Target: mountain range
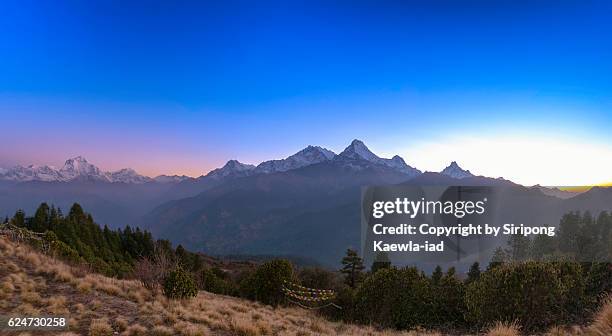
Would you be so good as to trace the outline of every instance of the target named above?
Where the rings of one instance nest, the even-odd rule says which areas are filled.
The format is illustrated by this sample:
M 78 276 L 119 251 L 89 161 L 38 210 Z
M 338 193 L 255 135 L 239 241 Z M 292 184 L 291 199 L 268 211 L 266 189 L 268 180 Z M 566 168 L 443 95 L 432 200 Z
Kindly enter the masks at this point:
M 43 166 L 31 165 L 25 167 L 21 166 L 17 166 L 7 169 L 0 168 L 0 180 L 20 182 L 32 181 L 55 182 L 88 181 L 95 181 L 113 183 L 132 183 L 137 184 L 151 182 L 162 182 L 160 183 L 179 182 L 190 178 L 189 177 L 176 175 L 172 176 L 161 175 L 154 178 L 141 175 L 131 168 L 126 168 L 111 172 L 104 172 L 96 166 L 90 163 L 83 156 L 77 156 L 66 160 L 62 168 L 58 169 L 52 166 L 44 165 Z
M 174 176 L 145 177 L 130 169 L 105 173 L 81 157 L 68 160 L 60 170 L 50 167 L 17 167 L 0 172 L 0 215 L 11 215 L 20 208 L 30 213 L 43 201 L 54 204 L 65 210 L 74 202 L 80 203 L 99 223 L 111 226 L 138 225 L 152 231 L 156 237 L 169 239 L 190 249 L 217 255 L 290 255 L 307 257 L 328 265 L 337 263 L 347 247 L 360 248 L 360 204 L 362 187 L 367 185 L 472 186 L 502 186 L 511 188 L 521 195 L 521 214 L 517 218 L 512 211 L 506 215 L 520 220 L 529 216 L 540 221 L 556 223 L 564 212 L 572 210 L 590 210 L 594 212 L 612 207 L 612 189 L 595 188 L 582 194 L 570 195 L 560 190 L 538 186 L 525 187 L 504 179 L 476 176 L 453 161 L 442 172 L 423 172 L 409 165 L 400 157 L 382 158 L 371 152 L 363 142 L 354 139 L 339 155 L 321 147 L 309 146 L 285 159 L 266 161 L 256 166 L 230 160 L 223 166 L 197 178 Z
M 411 177 L 421 175 L 421 171 L 408 165 L 401 156 L 395 155 L 392 159 L 381 158 L 371 152 L 361 140 L 353 140 L 347 148 L 339 154 L 318 146 L 309 146 L 285 159 L 271 160 L 263 162 L 258 165 L 245 164 L 235 160 L 229 160 L 223 167 L 215 169 L 199 178 L 207 177 L 214 179 L 222 179 L 230 177 L 251 176 L 257 174 L 266 174 L 283 172 L 330 160 L 340 160 L 351 161 L 360 160 L 394 169 Z M 17 166 L 9 168 L 0 168 L 0 180 L 18 182 L 38 181 L 51 182 L 94 181 L 112 183 L 127 183 L 138 184 L 155 182 L 164 183 L 177 183 L 192 179 L 183 175 L 161 175 L 153 178 L 141 175 L 131 168 L 126 168 L 110 172 L 106 172 L 88 162 L 82 155 L 66 160 L 62 168 L 58 169 L 48 165 L 41 165 Z M 461 169 L 455 161 L 454 161 L 440 173 L 456 178 L 461 178 L 473 176 L 469 171 Z M 357 165 L 353 168 L 359 169 L 361 165 Z

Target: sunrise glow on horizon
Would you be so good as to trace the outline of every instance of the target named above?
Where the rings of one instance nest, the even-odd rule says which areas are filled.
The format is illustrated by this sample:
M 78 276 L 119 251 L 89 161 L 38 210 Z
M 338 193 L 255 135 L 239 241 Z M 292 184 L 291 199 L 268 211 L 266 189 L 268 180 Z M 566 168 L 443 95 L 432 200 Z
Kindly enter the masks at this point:
M 105 171 L 131 167 L 145 176 L 178 175 L 201 176 L 233 159 L 252 164 L 286 157 L 312 144 L 340 153 L 353 139 L 360 139 L 380 157 L 402 156 L 408 164 L 424 171 L 440 171 L 453 160 L 476 175 L 505 178 L 526 185 L 599 185 L 612 181 L 612 42 L 612 27 L 608 18 L 612 3 L 595 2 L 577 7 L 570 2 L 543 2 L 525 9 L 521 2 L 476 1 L 470 11 L 457 2 L 443 1 L 412 3 L 389 1 L 384 7 L 365 2 L 348 6 L 329 2 L 249 4 L 197 2 L 186 6 L 164 2 L 142 8 L 138 4 L 106 2 L 58 3 L 4 3 L 0 15 L 4 34 L 0 35 L 0 110 L 1 123 L 0 167 L 35 164 L 61 166 L 67 158 L 81 155 Z

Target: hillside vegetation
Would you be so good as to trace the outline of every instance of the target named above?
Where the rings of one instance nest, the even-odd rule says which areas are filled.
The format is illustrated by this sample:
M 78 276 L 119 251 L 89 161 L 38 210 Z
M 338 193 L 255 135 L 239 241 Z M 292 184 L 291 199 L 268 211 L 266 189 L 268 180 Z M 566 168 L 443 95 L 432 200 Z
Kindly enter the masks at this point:
M 273 307 L 241 299 L 200 291 L 195 298 L 188 300 L 170 300 L 159 291 L 146 289 L 140 281 L 115 279 L 91 273 L 81 268 L 69 266 L 62 262 L 42 254 L 25 244 L 18 244 L 0 235 L 0 314 L 6 315 L 17 314 L 35 315 L 40 314 L 64 315 L 69 317 L 70 330 L 61 335 L 112 335 L 117 332 L 126 335 L 254 335 L 438 335 L 442 334 L 436 332 L 379 330 L 370 326 L 362 326 L 329 321 L 313 312 L 291 307 Z M 583 328 L 552 328 L 546 335 L 612 335 L 612 302 L 608 301 L 599 312 L 591 326 Z M 493 336 L 519 335 L 516 325 L 497 323 L 486 334 Z
M 595 220 L 590 214 L 570 213 L 561 219 L 559 236 L 547 241 L 533 241 L 518 237 L 510 241 L 507 249 L 498 248 L 492 261 L 484 272 L 476 262 L 465 279 L 451 267 L 444 273 L 439 266 L 430 276 L 414 267 L 396 268 L 382 258 L 368 271 L 356 251 L 348 250 L 339 273 L 317 268 L 296 268 L 290 261 L 278 259 L 256 264 L 243 264 L 233 269 L 201 254 L 189 252 L 179 245 L 175 248 L 166 240 L 154 240 L 148 232 L 127 227 L 123 230 L 102 229 L 75 203 L 67 216 L 43 203 L 32 218 L 20 212 L 0 226 L 1 239 L 0 286 L 0 313 L 29 315 L 46 314 L 71 316 L 71 327 L 80 334 L 105 335 L 111 332 L 130 334 L 188 335 L 215 334 L 247 335 L 320 334 L 423 334 L 425 330 L 437 330 L 455 335 L 488 332 L 499 335 L 513 335 L 519 330 L 526 334 L 579 334 L 608 335 L 610 306 L 605 299 L 612 289 L 612 268 L 606 257 L 610 252 L 610 215 L 602 212 Z M 308 301 L 303 288 L 328 289 L 322 300 Z M 325 309 L 309 311 L 293 307 L 297 304 Z M 599 262 L 575 262 L 586 254 Z M 303 292 L 287 293 L 287 283 Z M 596 311 L 605 306 L 598 318 Z
M 276 308 L 245 300 L 200 291 L 195 298 L 188 300 L 168 300 L 161 292 L 147 289 L 140 282 L 132 280 L 119 280 L 88 272 L 83 269 L 69 266 L 60 261 L 41 254 L 25 244 L 17 244 L 0 235 L 0 315 L 23 314 L 30 315 L 45 314 L 70 316 L 70 331 L 64 335 L 112 335 L 114 331 L 127 335 L 305 335 L 427 335 L 427 333 L 378 330 L 371 327 L 328 321 L 314 313 L 299 308 L 287 307 Z

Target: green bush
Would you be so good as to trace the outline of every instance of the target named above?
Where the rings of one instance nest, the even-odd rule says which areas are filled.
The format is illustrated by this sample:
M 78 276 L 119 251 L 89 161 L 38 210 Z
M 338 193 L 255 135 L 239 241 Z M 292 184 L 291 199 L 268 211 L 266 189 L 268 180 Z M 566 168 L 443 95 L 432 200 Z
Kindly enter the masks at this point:
M 300 270 L 297 275 L 302 286 L 310 288 L 321 289 L 331 289 L 340 288 L 342 284 L 342 280 L 337 277 L 335 273 L 319 267 L 308 267 Z
M 588 271 L 587 272 L 585 278 L 585 286 L 586 304 L 588 309 L 596 309 L 601 305 L 602 301 L 612 294 L 612 264 L 608 262 L 596 262 L 585 266 Z
M 400 270 L 392 268 L 390 269 L 382 269 L 365 279 L 355 294 L 355 314 L 358 321 L 367 324 L 374 324 L 385 327 L 392 327 L 400 329 L 407 329 L 419 326 L 426 326 L 431 324 L 433 308 L 431 287 L 428 279 L 414 267 Z
M 200 272 L 200 287 L 204 290 L 212 293 L 226 295 L 235 295 L 236 290 L 231 282 L 221 277 L 217 270 L 213 269 L 206 268 Z
M 457 278 L 453 267 L 436 283 L 431 282 L 432 289 L 434 293 L 433 302 L 432 326 L 439 328 L 448 328 L 459 327 L 465 325 L 464 315 L 466 311 L 465 304 L 465 284 Z
M 287 260 L 277 259 L 265 263 L 259 266 L 254 272 L 243 279 L 240 284 L 240 292 L 242 296 L 252 300 L 259 301 L 266 304 L 276 306 L 284 301 L 284 295 L 282 291 L 283 283 L 292 279 L 293 271 L 291 263 Z
M 327 307 L 322 309 L 322 313 L 329 318 L 336 320 L 342 320 L 348 322 L 353 322 L 355 319 L 355 290 L 349 286 L 343 284 L 338 288 L 336 290 L 336 295 L 332 301 L 335 304 L 342 308 L 340 309 L 333 307 Z
M 169 298 L 178 299 L 183 299 L 197 296 L 197 288 L 194 280 L 191 274 L 183 269 L 182 267 L 178 266 L 176 268 L 168 273 L 163 282 L 163 287 L 164 295 Z
M 46 231 L 43 238 L 49 246 L 50 253 L 55 257 L 59 258 L 65 261 L 72 263 L 81 263 L 82 259 L 77 251 L 64 242 L 59 240 L 56 234 L 52 231 Z
M 552 264 L 557 270 L 561 286 L 563 315 L 563 321 L 566 323 L 581 323 L 587 312 L 586 306 L 588 302 L 588 298 L 586 294 L 586 283 L 583 268 L 579 263 L 573 262 L 556 262 Z
M 559 267 L 551 263 L 532 262 L 504 264 L 483 273 L 479 280 L 474 282 L 468 286 L 465 300 L 468 311 L 468 319 L 479 326 L 485 326 L 498 321 L 512 322 L 517 320 L 525 330 L 536 330 L 545 328 L 561 321 L 564 312 L 565 296 L 568 292 L 568 286 L 562 278 L 562 273 Z

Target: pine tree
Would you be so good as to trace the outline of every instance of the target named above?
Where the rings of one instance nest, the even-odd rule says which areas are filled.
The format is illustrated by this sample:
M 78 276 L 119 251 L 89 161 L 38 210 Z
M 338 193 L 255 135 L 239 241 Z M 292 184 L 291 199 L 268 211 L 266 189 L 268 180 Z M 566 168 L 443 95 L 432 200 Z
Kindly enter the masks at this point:
M 29 229 L 35 232 L 44 232 L 49 229 L 50 225 L 50 209 L 47 203 L 42 203 L 38 208 L 35 213 L 34 217 L 29 222 L 28 229 Z
M 25 227 L 26 220 L 25 219 L 25 213 L 23 210 L 19 209 L 20 210 L 17 210 L 11 221 L 13 225 L 15 225 L 19 227 Z
M 363 261 L 358 255 L 356 251 L 351 249 L 347 249 L 346 256 L 342 260 L 343 267 L 340 272 L 346 275 L 345 283 L 352 288 L 355 288 L 360 281 L 363 275 L 364 266 Z
M 442 268 L 438 265 L 437 265 L 432 274 L 431 281 L 432 279 L 432 283 L 437 284 L 439 284 L 440 280 L 441 280 L 443 275 Z
M 555 238 L 550 236 L 544 235 L 536 235 L 533 240 L 530 255 L 534 260 L 541 260 L 545 257 L 554 254 L 557 248 Z
M 577 237 L 579 236 L 581 217 L 580 212 L 571 212 L 564 215 L 561 220 L 559 226 L 558 243 L 559 241 L 559 249 L 562 253 L 573 254 L 577 251 Z
M 466 284 L 469 284 L 478 280 L 480 277 L 481 272 L 479 263 L 478 262 L 474 262 L 471 266 L 469 270 L 467 275 Z
M 511 236 L 507 243 L 508 244 L 508 248 L 506 252 L 507 256 L 513 261 L 524 261 L 528 259 L 530 254 L 531 240 L 527 237 L 523 235 L 517 235 L 519 234 Z
M 372 265 L 371 270 L 372 273 L 376 273 L 378 270 L 383 269 L 387 269 L 391 267 L 391 262 L 386 252 L 380 252 L 376 254 L 376 258 Z
M 505 252 L 504 252 L 503 248 L 499 247 L 498 246 L 495 250 L 490 263 L 489 264 L 487 268 L 487 270 L 491 270 L 507 261 L 507 257 Z

